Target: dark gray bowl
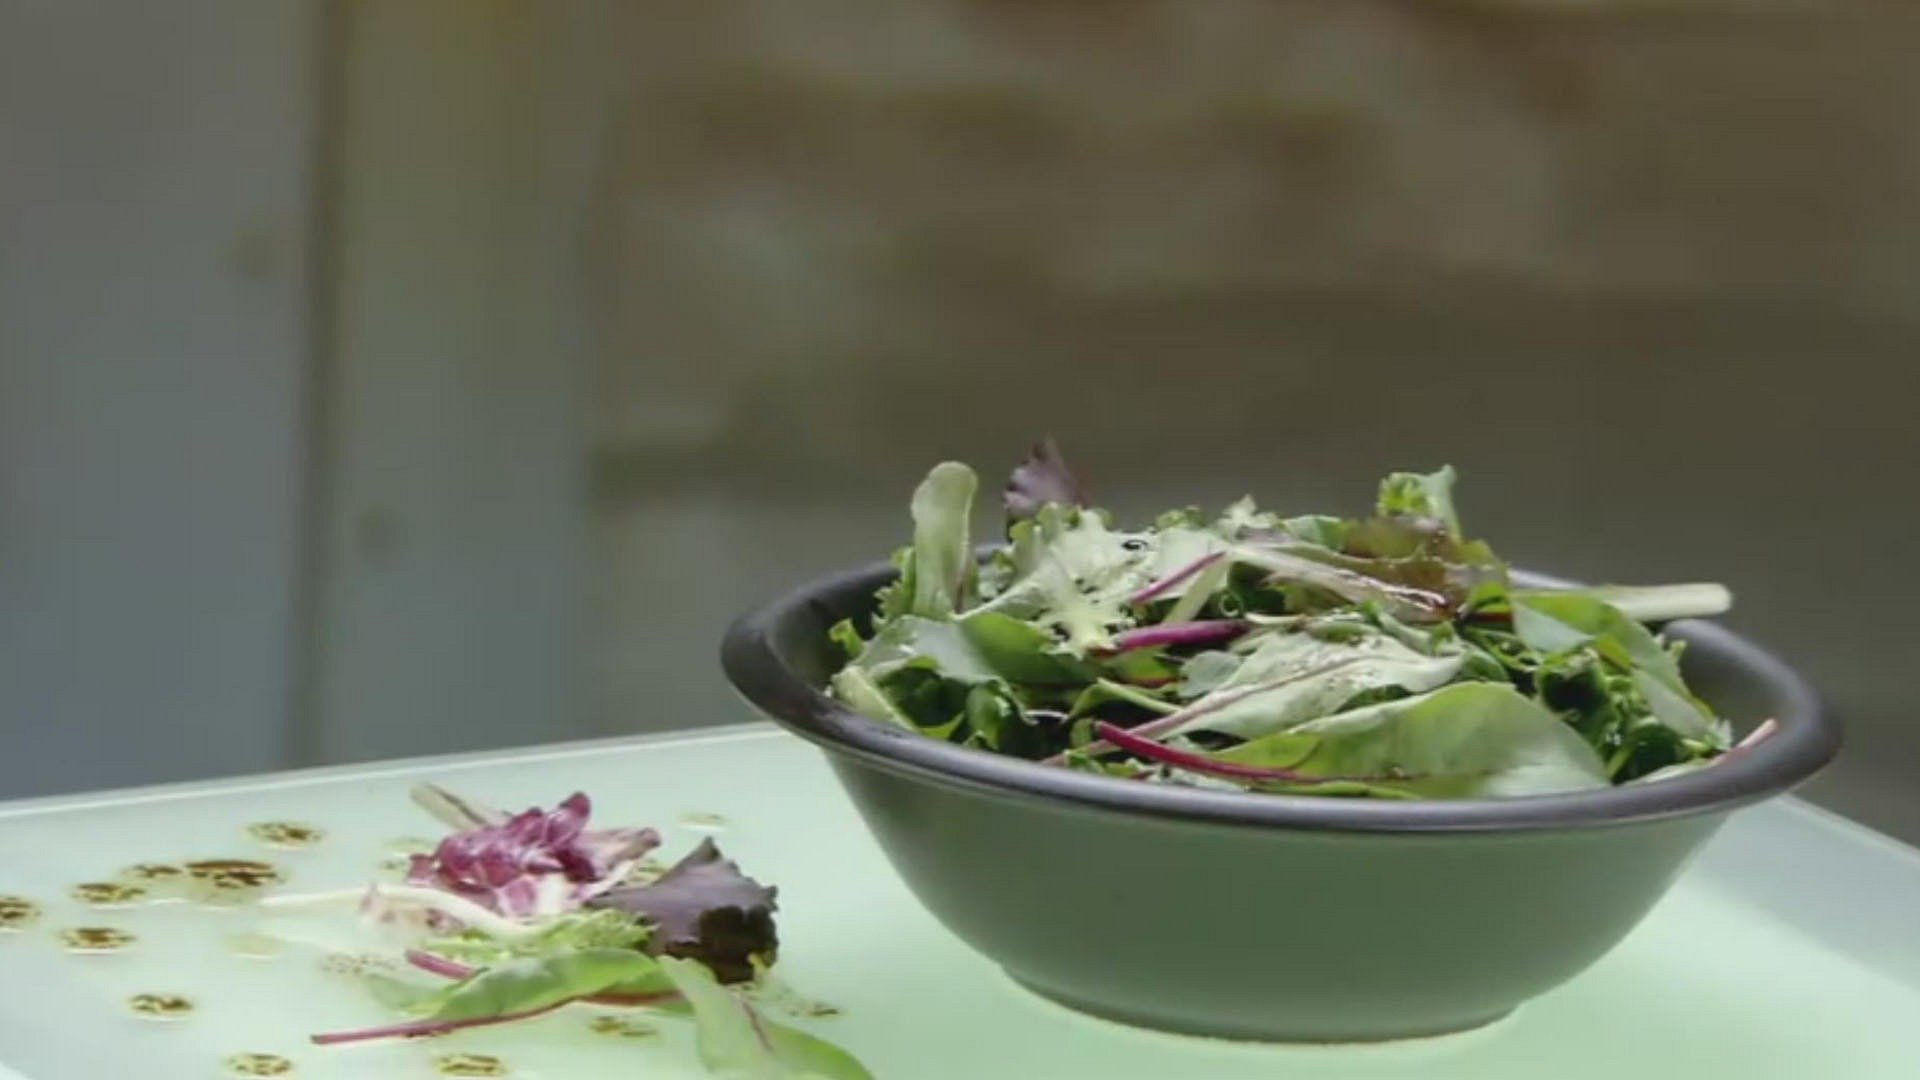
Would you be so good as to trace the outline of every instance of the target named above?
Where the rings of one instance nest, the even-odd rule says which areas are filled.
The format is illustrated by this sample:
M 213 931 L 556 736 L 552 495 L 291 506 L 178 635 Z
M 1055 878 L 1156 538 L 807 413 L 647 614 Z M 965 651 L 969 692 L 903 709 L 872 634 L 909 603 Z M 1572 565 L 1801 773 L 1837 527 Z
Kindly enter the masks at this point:
M 836 620 L 870 611 L 872 594 L 894 571 L 884 564 L 819 580 L 733 624 L 722 657 L 729 680 L 759 709 L 821 747 L 873 833 L 912 891 L 946 926 L 1025 985 L 1056 1001 L 1112 1019 L 1193 1033 L 1268 1040 L 1357 1041 L 1441 1033 L 1485 1024 L 1586 969 L 1638 923 L 1732 809 L 1787 790 L 1831 759 L 1841 740 L 1810 687 L 1774 657 L 1716 624 L 1677 622 L 1667 630 L 1685 641 L 1688 680 L 1726 716 L 1777 719 L 1779 732 L 1711 769 L 1652 784 L 1569 794 L 1492 800 L 1382 801 L 1208 791 L 1132 782 L 1054 768 L 922 737 L 853 713 L 821 692 L 840 658 L 825 633 Z

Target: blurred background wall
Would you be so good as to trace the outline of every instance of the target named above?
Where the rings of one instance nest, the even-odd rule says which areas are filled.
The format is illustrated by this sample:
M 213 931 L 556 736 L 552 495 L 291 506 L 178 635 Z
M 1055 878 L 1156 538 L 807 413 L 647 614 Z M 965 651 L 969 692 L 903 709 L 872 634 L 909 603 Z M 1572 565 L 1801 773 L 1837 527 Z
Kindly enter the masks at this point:
M 932 460 L 958 456 L 996 474 L 1037 434 L 1053 432 L 1122 516 L 1252 492 L 1282 508 L 1361 508 L 1382 470 L 1456 463 L 1469 522 L 1520 563 L 1600 580 L 1724 579 L 1740 596 L 1733 621 L 1812 672 L 1852 728 L 1853 748 L 1813 793 L 1877 826 L 1920 840 L 1920 734 L 1903 701 L 1917 507 L 1904 473 L 1920 455 L 1907 386 L 1920 328 L 1908 298 L 1920 282 L 1920 19 L 1900 5 L 1834 0 L 1357 0 L 1322 2 L 987 0 L 515 4 L 193 5 L 197 19 L 264 29 L 131 69 L 89 56 L 90 80 L 44 57 L 120 33 L 117 17 L 7 8 L 0 35 L 26 66 L 0 77 L 0 301 L 2 721 L 26 740 L 117 741 L 129 731 L 251 734 L 162 740 L 103 773 L 0 757 L 0 794 L 738 721 L 711 654 L 727 617 L 807 573 L 879 555 L 904 535 L 904 496 Z M 276 301 L 219 277 L 233 223 L 149 202 L 155 190 L 195 190 L 222 211 L 278 190 L 307 211 Z M 216 351 L 165 349 L 171 327 L 243 328 L 284 309 L 285 338 L 236 338 L 249 380 L 184 359 L 159 396 L 109 367 Z M 240 514 L 276 521 L 284 563 L 229 581 L 234 536 L 264 536 Z M 153 694 L 152 679 L 209 657 L 262 690 L 242 699 L 218 682 Z M 165 112 L 158 64 L 178 62 L 218 102 Z M 47 402 L 75 366 L 100 373 L 57 415 Z M 75 80 L 139 101 L 88 112 Z M 127 425 L 122 460 L 75 457 Z M 161 300 L 100 299 L 101 276 Z M 104 192 L 73 182 L 99 167 L 121 186 Z M 237 486 L 188 448 L 256 480 Z M 245 385 L 282 415 L 231 399 Z

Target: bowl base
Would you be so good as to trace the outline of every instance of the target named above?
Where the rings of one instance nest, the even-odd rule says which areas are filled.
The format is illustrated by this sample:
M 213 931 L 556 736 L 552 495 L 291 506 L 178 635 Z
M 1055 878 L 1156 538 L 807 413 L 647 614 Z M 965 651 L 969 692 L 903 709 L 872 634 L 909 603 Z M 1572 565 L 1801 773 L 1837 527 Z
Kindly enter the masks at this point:
M 1052 1004 L 1089 1017 L 1129 1027 L 1176 1035 L 1246 1043 L 1310 1046 L 1366 1045 L 1441 1038 L 1478 1031 L 1511 1015 L 1511 1008 L 1464 1022 L 1411 1030 L 1332 1034 L 1189 1024 L 1178 1020 L 1091 1003 L 1035 984 L 1010 971 L 1005 971 L 1008 978 L 1019 987 Z

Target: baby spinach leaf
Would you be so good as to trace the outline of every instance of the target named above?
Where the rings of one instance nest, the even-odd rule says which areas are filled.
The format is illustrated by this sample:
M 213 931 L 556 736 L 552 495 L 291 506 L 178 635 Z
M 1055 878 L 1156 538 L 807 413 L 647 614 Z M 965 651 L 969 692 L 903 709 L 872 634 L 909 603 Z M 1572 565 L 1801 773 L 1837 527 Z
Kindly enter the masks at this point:
M 1340 778 L 1422 797 L 1475 797 L 1535 794 L 1606 786 L 1607 774 L 1594 749 L 1544 707 L 1510 687 L 1489 683 L 1460 683 L 1413 697 L 1326 716 L 1213 755 L 1224 762 L 1265 767 L 1282 766 L 1303 776 Z
M 819 1038 L 767 1018 L 743 997 L 725 988 L 697 963 L 668 958 L 661 961 L 663 970 L 692 1009 L 700 1060 L 720 1080 L 872 1080 L 872 1074 L 850 1053 Z
M 1137 729 L 1143 734 L 1165 739 L 1205 730 L 1249 739 L 1336 712 L 1356 696 L 1387 686 L 1418 692 L 1452 682 L 1462 669 L 1462 653 L 1428 657 L 1387 636 L 1373 632 L 1354 642 L 1328 641 L 1305 632 L 1282 632 L 1263 636 L 1231 674 L 1215 678 L 1224 661 L 1210 661 L 1203 673 L 1214 679 L 1212 690 L 1173 714 Z
M 441 990 L 433 999 L 415 1006 L 429 1021 L 443 1023 L 535 1012 L 623 985 L 636 984 L 660 974 L 657 960 L 632 949 L 589 949 L 518 960 L 483 969 L 467 979 Z

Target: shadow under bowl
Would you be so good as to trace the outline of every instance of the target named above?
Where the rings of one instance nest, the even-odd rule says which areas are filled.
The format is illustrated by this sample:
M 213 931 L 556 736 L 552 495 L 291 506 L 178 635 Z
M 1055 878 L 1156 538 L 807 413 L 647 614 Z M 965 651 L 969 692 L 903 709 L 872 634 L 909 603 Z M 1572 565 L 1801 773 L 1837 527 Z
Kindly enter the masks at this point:
M 1708 769 L 1652 784 L 1508 799 L 1390 801 L 1244 793 L 1147 784 L 1061 769 L 927 738 L 852 712 L 821 690 L 841 660 L 826 631 L 838 620 L 870 612 L 873 594 L 894 572 L 884 564 L 820 579 L 733 624 L 723 644 L 723 665 L 734 686 L 762 712 L 821 747 L 881 847 L 918 899 L 949 929 L 1023 985 L 1077 1010 L 1137 1025 L 1229 1038 L 1321 1042 L 1366 1041 L 1444 1033 L 1484 1025 L 1581 972 L 1622 939 L 1665 893 L 1692 854 L 1736 808 L 1784 791 L 1811 775 L 1837 752 L 1840 733 L 1809 686 L 1772 655 L 1718 625 L 1688 620 L 1665 628 L 1685 642 L 1688 681 L 1725 715 L 1778 721 L 1775 734 Z M 1563 584 L 1537 575 L 1515 575 L 1534 584 Z

